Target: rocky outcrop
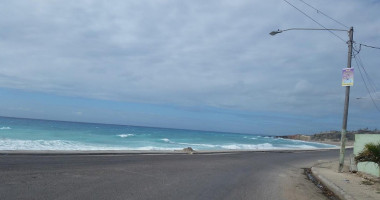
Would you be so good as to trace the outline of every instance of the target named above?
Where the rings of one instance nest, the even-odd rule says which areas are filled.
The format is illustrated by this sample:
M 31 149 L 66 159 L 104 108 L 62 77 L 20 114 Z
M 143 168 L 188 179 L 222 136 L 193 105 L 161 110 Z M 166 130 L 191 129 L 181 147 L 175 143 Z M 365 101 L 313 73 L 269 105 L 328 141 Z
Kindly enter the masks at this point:
M 186 147 L 188 148 L 184 148 L 183 151 L 188 154 L 193 154 L 195 151 L 190 147 Z
M 326 141 L 339 142 L 341 138 L 341 132 L 339 131 L 330 131 L 326 132 L 323 132 L 311 135 L 305 135 L 299 134 L 293 135 L 279 136 L 275 136 L 278 138 L 290 139 L 308 141 Z M 355 134 L 379 134 L 380 132 L 380 131 L 376 129 L 374 130 L 370 130 L 368 128 L 364 129 L 360 129 L 355 131 L 347 131 L 346 135 L 347 141 L 349 141 L 353 142 L 355 138 Z
M 309 141 L 311 140 L 311 136 L 305 135 L 298 134 L 294 135 L 280 136 L 275 136 L 278 138 L 289 139 L 298 140 Z

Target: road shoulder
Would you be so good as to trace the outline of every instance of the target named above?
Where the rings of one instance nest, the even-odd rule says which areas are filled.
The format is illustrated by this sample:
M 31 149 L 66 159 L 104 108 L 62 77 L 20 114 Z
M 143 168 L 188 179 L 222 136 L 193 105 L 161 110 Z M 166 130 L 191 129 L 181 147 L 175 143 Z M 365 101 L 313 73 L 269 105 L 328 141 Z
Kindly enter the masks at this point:
M 349 172 L 348 166 L 345 166 L 342 173 L 338 173 L 338 160 L 328 161 L 320 162 L 311 168 L 313 175 L 325 186 L 337 196 L 342 199 L 352 200 L 354 199 L 361 200 L 365 200 L 380 199 L 380 182 L 368 180 L 364 178 L 357 174 Z

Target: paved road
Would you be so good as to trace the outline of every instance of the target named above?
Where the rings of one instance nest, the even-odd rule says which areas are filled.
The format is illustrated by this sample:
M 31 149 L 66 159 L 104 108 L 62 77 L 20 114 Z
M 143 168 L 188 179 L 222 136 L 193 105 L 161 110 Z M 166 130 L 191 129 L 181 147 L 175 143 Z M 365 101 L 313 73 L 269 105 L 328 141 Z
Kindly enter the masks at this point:
M 183 155 L 174 154 L 164 155 L 149 155 L 129 154 L 107 155 L 0 155 L 0 200 L 13 199 L 146 199 L 240 199 L 268 199 L 272 200 L 279 199 L 325 199 L 318 189 L 305 179 L 301 168 L 310 165 L 320 159 L 330 159 L 337 158 L 339 153 L 337 150 L 310 152 L 247 152 Z

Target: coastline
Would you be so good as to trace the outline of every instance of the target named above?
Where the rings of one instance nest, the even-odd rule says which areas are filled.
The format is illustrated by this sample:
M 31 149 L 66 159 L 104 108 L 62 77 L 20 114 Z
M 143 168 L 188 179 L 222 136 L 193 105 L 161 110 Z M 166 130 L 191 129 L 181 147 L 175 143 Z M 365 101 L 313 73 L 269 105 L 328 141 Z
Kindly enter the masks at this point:
M 49 154 L 50 155 L 56 154 L 57 155 L 73 155 L 78 154 L 83 155 L 87 155 L 117 154 L 155 154 L 159 155 L 164 154 L 202 154 L 225 153 L 253 152 L 282 152 L 305 151 L 314 151 L 333 150 L 340 149 L 340 142 L 332 141 L 321 141 L 311 140 L 307 141 L 295 139 L 285 139 L 287 140 L 302 141 L 308 143 L 317 143 L 324 144 L 335 145 L 335 147 L 321 148 L 284 148 L 262 149 L 231 149 L 209 150 L 194 150 L 190 152 L 184 149 L 182 150 L 0 150 L 0 155 L 17 154 L 45 155 Z M 346 149 L 353 148 L 353 141 L 347 141 L 346 144 Z
M 325 144 L 334 145 L 340 147 L 341 143 L 340 141 L 328 140 L 320 141 L 322 140 L 311 140 L 308 142 L 312 142 Z M 346 141 L 346 147 L 353 147 L 354 145 L 354 141 L 349 140 L 351 141 Z M 309 141 L 304 141 L 307 142 Z
M 341 147 L 340 146 L 341 144 L 340 137 L 339 133 L 334 132 L 332 133 L 322 133 L 311 135 L 305 135 L 299 134 L 293 135 L 275 136 L 276 138 L 280 138 L 284 139 L 300 141 L 307 142 L 311 142 L 316 143 L 333 145 Z M 346 138 L 346 146 L 354 146 L 354 142 L 353 136 L 349 136 L 351 137 Z M 338 137 L 339 139 L 335 138 Z
M 172 151 L 168 150 L 0 150 L 0 155 L 10 155 L 14 154 L 21 155 L 81 155 L 101 155 L 124 154 L 147 154 L 152 155 L 157 154 L 155 155 L 170 154 L 210 154 L 233 153 L 256 152 L 296 152 L 317 151 L 337 150 L 341 147 L 336 147 L 324 148 L 306 148 L 302 149 L 298 148 L 276 149 L 257 149 L 235 150 L 195 150 L 190 153 L 184 150 L 176 150 Z M 346 150 L 354 147 L 352 146 L 346 146 Z

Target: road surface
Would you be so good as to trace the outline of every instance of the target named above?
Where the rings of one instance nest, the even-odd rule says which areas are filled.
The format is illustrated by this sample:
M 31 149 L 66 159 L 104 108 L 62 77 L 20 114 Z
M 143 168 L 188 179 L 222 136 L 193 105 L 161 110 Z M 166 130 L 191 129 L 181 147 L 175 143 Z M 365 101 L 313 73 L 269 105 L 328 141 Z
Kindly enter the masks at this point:
M 319 160 L 326 160 L 337 159 L 339 155 L 338 150 L 324 150 L 322 151 L 255 152 L 206 153 L 189 155 L 185 154 L 166 154 L 162 155 L 142 154 L 75 155 L 10 155 L 4 154 L 0 155 L 0 199 L 4 200 L 13 199 L 121 199 L 176 199 L 203 199 L 207 200 L 218 199 L 257 199 L 261 200 L 290 199 L 326 199 L 316 187 L 304 177 L 302 167 L 309 167 Z

